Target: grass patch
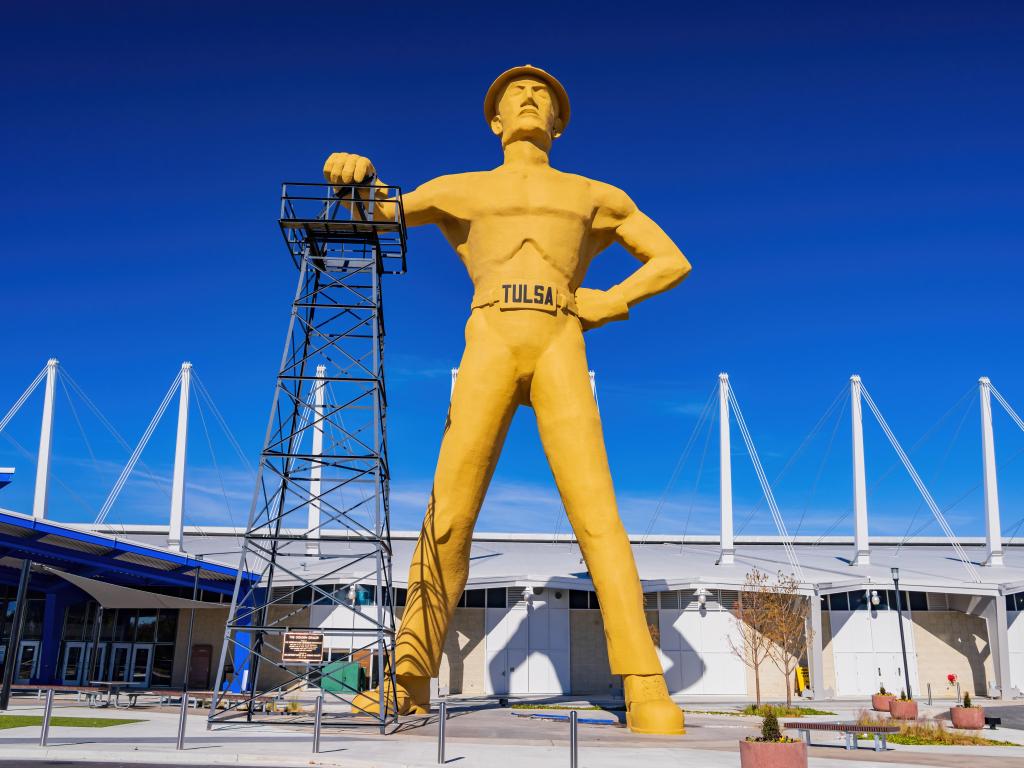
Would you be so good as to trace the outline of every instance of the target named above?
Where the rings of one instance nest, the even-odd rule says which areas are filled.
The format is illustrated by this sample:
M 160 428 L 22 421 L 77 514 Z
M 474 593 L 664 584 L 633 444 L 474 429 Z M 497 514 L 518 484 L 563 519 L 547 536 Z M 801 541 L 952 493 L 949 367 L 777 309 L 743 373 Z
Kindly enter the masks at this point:
M 50 719 L 50 726 L 96 728 L 104 728 L 119 725 L 135 723 L 145 721 L 140 719 L 98 718 L 57 716 Z M 0 715 L 0 730 L 30 726 L 42 726 L 43 716 L 30 715 Z
M 587 711 L 591 710 L 598 711 L 604 711 L 604 707 L 589 705 L 591 706 L 583 706 L 534 704 L 522 703 L 511 704 L 511 709 L 538 710 L 566 710 Z
M 881 725 L 900 724 L 900 733 L 888 735 L 888 741 L 895 744 L 909 745 L 968 746 L 1020 746 L 1016 743 L 990 739 L 968 732 L 947 730 L 942 721 L 921 719 L 905 722 L 879 718 L 865 711 L 860 714 L 857 723 L 864 725 Z M 860 734 L 858 739 L 873 739 L 872 735 Z
M 836 713 L 829 711 L 816 709 L 811 707 L 778 705 L 762 705 L 759 707 L 755 705 L 748 705 L 738 714 L 764 717 L 771 713 L 775 714 L 776 717 L 799 717 L 815 715 L 835 715 Z

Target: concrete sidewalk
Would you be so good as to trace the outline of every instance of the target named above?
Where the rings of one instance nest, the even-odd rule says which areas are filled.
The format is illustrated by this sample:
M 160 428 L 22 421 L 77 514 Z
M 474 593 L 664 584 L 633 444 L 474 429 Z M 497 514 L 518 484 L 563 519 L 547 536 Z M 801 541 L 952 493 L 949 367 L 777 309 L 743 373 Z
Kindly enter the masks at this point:
M 339 768 L 423 768 L 437 765 L 437 717 L 408 719 L 404 730 L 384 738 L 371 730 L 339 733 L 325 728 L 320 754 L 313 755 L 311 730 L 304 726 L 225 724 L 207 732 L 205 712 L 197 712 L 188 718 L 185 751 L 175 750 L 178 715 L 172 712 L 143 708 L 128 710 L 98 710 L 61 705 L 54 715 L 112 718 L 140 718 L 145 721 L 106 728 L 51 727 L 48 748 L 38 747 L 39 726 L 0 731 L 0 752 L 6 759 L 84 762 L 117 761 L 186 765 L 222 765 L 333 766 Z M 638 737 L 621 728 L 602 725 L 580 726 L 579 764 L 584 768 L 617 768 L 642 762 L 645 768 L 739 768 L 738 741 L 754 732 L 757 719 L 692 715 L 688 716 L 688 735 L 683 739 L 672 737 Z M 568 729 L 564 723 L 513 718 L 508 710 L 456 711 L 448 724 L 447 760 L 460 768 L 501 768 L 508 767 L 565 768 L 569 764 Z M 882 755 L 865 748 L 850 753 L 836 747 L 814 746 L 810 763 L 813 768 L 891 767 L 969 765 L 973 768 L 1024 768 L 1024 748 L 898 747 Z M 39 715 L 40 706 L 13 707 L 11 714 Z M 1005 728 L 993 735 L 1006 741 L 1011 734 Z M 1024 742 L 1024 732 L 1012 733 Z

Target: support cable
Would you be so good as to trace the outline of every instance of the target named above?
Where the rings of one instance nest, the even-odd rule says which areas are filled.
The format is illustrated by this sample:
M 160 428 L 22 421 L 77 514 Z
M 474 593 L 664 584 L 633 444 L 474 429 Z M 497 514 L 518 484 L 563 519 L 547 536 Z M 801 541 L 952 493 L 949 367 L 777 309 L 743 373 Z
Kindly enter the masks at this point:
M 938 419 L 933 423 L 911 447 L 907 453 L 911 455 L 928 441 L 951 414 L 955 412 L 967 397 L 974 393 L 975 388 L 971 387 Z M 811 545 L 813 548 L 817 546 L 834 530 L 853 514 L 852 504 L 832 522 L 826 529 Z M 885 479 L 902 463 L 899 458 L 877 477 L 867 489 L 869 495 L 878 488 Z
M 1011 418 L 1022 431 L 1024 431 L 1024 422 L 1021 418 L 994 386 L 990 384 L 990 390 L 997 400 L 1003 407 Z
M 92 508 L 86 503 L 84 499 L 69 487 L 51 468 L 50 477 L 59 485 L 88 513 L 92 513 Z M 36 463 L 38 460 L 37 454 L 30 451 L 9 434 L 2 433 L 2 437 L 8 441 L 12 446 L 28 460 L 32 463 Z
M 88 396 L 81 387 L 69 373 L 66 367 L 62 366 L 60 376 L 62 381 L 66 380 L 71 386 L 72 390 L 86 405 L 122 448 L 130 454 L 133 450 L 131 446 Z M 166 484 L 162 484 L 147 464 L 140 459 L 137 465 L 166 498 L 170 501 L 170 494 Z
M 99 467 L 97 458 L 89 441 L 72 399 L 69 391 L 63 377 L 57 376 L 68 403 L 69 408 L 72 414 L 81 436 L 89 454 L 95 471 L 99 474 Z
M 701 458 L 699 463 L 695 481 L 690 496 L 690 501 L 680 543 L 684 544 L 690 522 L 692 517 L 692 513 L 696 502 L 696 498 L 704 466 L 709 449 L 712 434 L 715 421 L 714 415 L 712 410 L 711 418 L 707 419 L 707 431 Z
M 807 581 L 800 565 L 790 536 L 763 468 L 733 389 L 730 382 L 728 388 L 728 398 L 735 412 L 737 424 L 740 428 L 741 433 L 768 504 L 774 521 L 782 541 L 788 559 L 796 577 L 801 582 Z
M 709 395 L 699 415 L 696 423 L 678 459 L 674 469 L 666 486 L 646 527 L 641 542 L 645 544 L 665 505 L 667 498 L 687 460 L 704 422 L 708 417 L 718 386 L 717 384 Z
M 44 367 L 18 399 L 4 417 L 0 421 L 0 431 L 1 433 L 13 417 L 20 409 L 24 403 L 46 376 L 48 365 Z
M 159 422 L 162 417 L 181 381 L 182 375 L 180 369 L 130 458 L 103 505 L 94 522 L 98 525 L 104 523 L 109 512 L 128 479 Z
M 210 433 L 208 429 L 202 406 L 199 398 L 197 397 L 196 404 L 213 465 L 217 475 L 222 495 L 232 528 L 237 528 L 226 491 L 224 480 L 217 461 Z
M 791 455 L 786 464 L 773 481 L 776 488 L 802 453 L 814 438 L 829 417 L 831 412 L 844 396 L 848 394 L 848 390 L 844 387 L 837 395 L 813 428 L 805 437 L 795 452 Z M 741 535 L 759 508 L 765 497 L 761 497 L 755 504 L 738 529 L 736 535 Z M 845 408 L 845 399 L 843 403 Z
M 214 416 L 217 420 L 233 448 L 250 474 L 255 474 L 254 468 L 232 432 L 228 426 L 226 421 L 214 402 L 212 397 L 194 369 L 192 370 L 192 379 L 198 384 L 197 388 L 206 400 L 209 407 Z
M 971 408 L 965 408 L 960 421 L 948 445 L 938 466 L 932 475 L 931 482 L 935 483 L 943 473 L 953 448 L 958 439 Z M 904 535 L 896 549 L 896 557 L 899 557 L 905 544 L 910 540 L 912 528 L 918 517 L 921 510 L 924 506 L 923 498 L 919 503 L 913 515 Z
M 844 400 L 840 409 L 834 426 L 811 487 L 807 495 L 802 512 L 794 533 L 794 537 L 798 535 L 803 524 L 810 506 L 816 495 L 816 491 L 833 448 L 834 442 L 845 412 L 846 401 Z
M 867 388 L 862 386 L 862 391 L 864 399 L 868 404 L 897 454 L 943 530 L 953 549 L 961 561 L 972 580 L 979 584 L 982 580 L 980 575 L 957 539 L 949 524 L 915 469 L 868 392 Z

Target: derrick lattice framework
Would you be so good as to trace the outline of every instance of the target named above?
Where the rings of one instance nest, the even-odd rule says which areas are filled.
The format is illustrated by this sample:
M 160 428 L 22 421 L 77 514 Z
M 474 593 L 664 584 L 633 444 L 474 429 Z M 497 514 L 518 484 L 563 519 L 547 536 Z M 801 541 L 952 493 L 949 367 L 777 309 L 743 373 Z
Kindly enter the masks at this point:
M 384 730 L 396 709 L 394 702 L 377 701 L 380 714 L 369 714 L 352 705 L 357 691 L 342 665 L 359 662 L 371 683 L 393 678 L 395 625 L 388 498 L 389 477 L 386 444 L 386 404 L 383 357 L 382 276 L 405 272 L 405 229 L 400 189 L 376 186 L 376 199 L 387 198 L 385 205 L 367 205 L 368 187 L 333 188 L 323 184 L 284 184 L 280 224 L 299 277 L 241 557 L 239 574 L 226 627 L 216 685 L 221 705 L 211 707 L 209 721 L 254 719 L 267 701 L 289 692 L 324 693 L 325 721 L 374 723 Z M 296 664 L 281 656 L 286 632 L 322 632 L 325 651 L 321 660 Z M 259 576 L 251 589 L 244 574 Z

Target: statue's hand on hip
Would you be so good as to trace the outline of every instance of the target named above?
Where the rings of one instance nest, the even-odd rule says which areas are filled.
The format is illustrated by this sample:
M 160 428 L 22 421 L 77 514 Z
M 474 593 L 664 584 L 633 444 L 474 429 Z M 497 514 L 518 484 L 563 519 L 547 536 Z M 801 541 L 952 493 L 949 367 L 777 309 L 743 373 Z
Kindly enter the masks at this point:
M 577 313 L 584 331 L 599 327 L 609 322 L 620 320 L 628 319 L 629 308 L 625 301 L 618 296 L 614 289 L 607 291 L 583 288 L 579 288 L 575 293 Z

